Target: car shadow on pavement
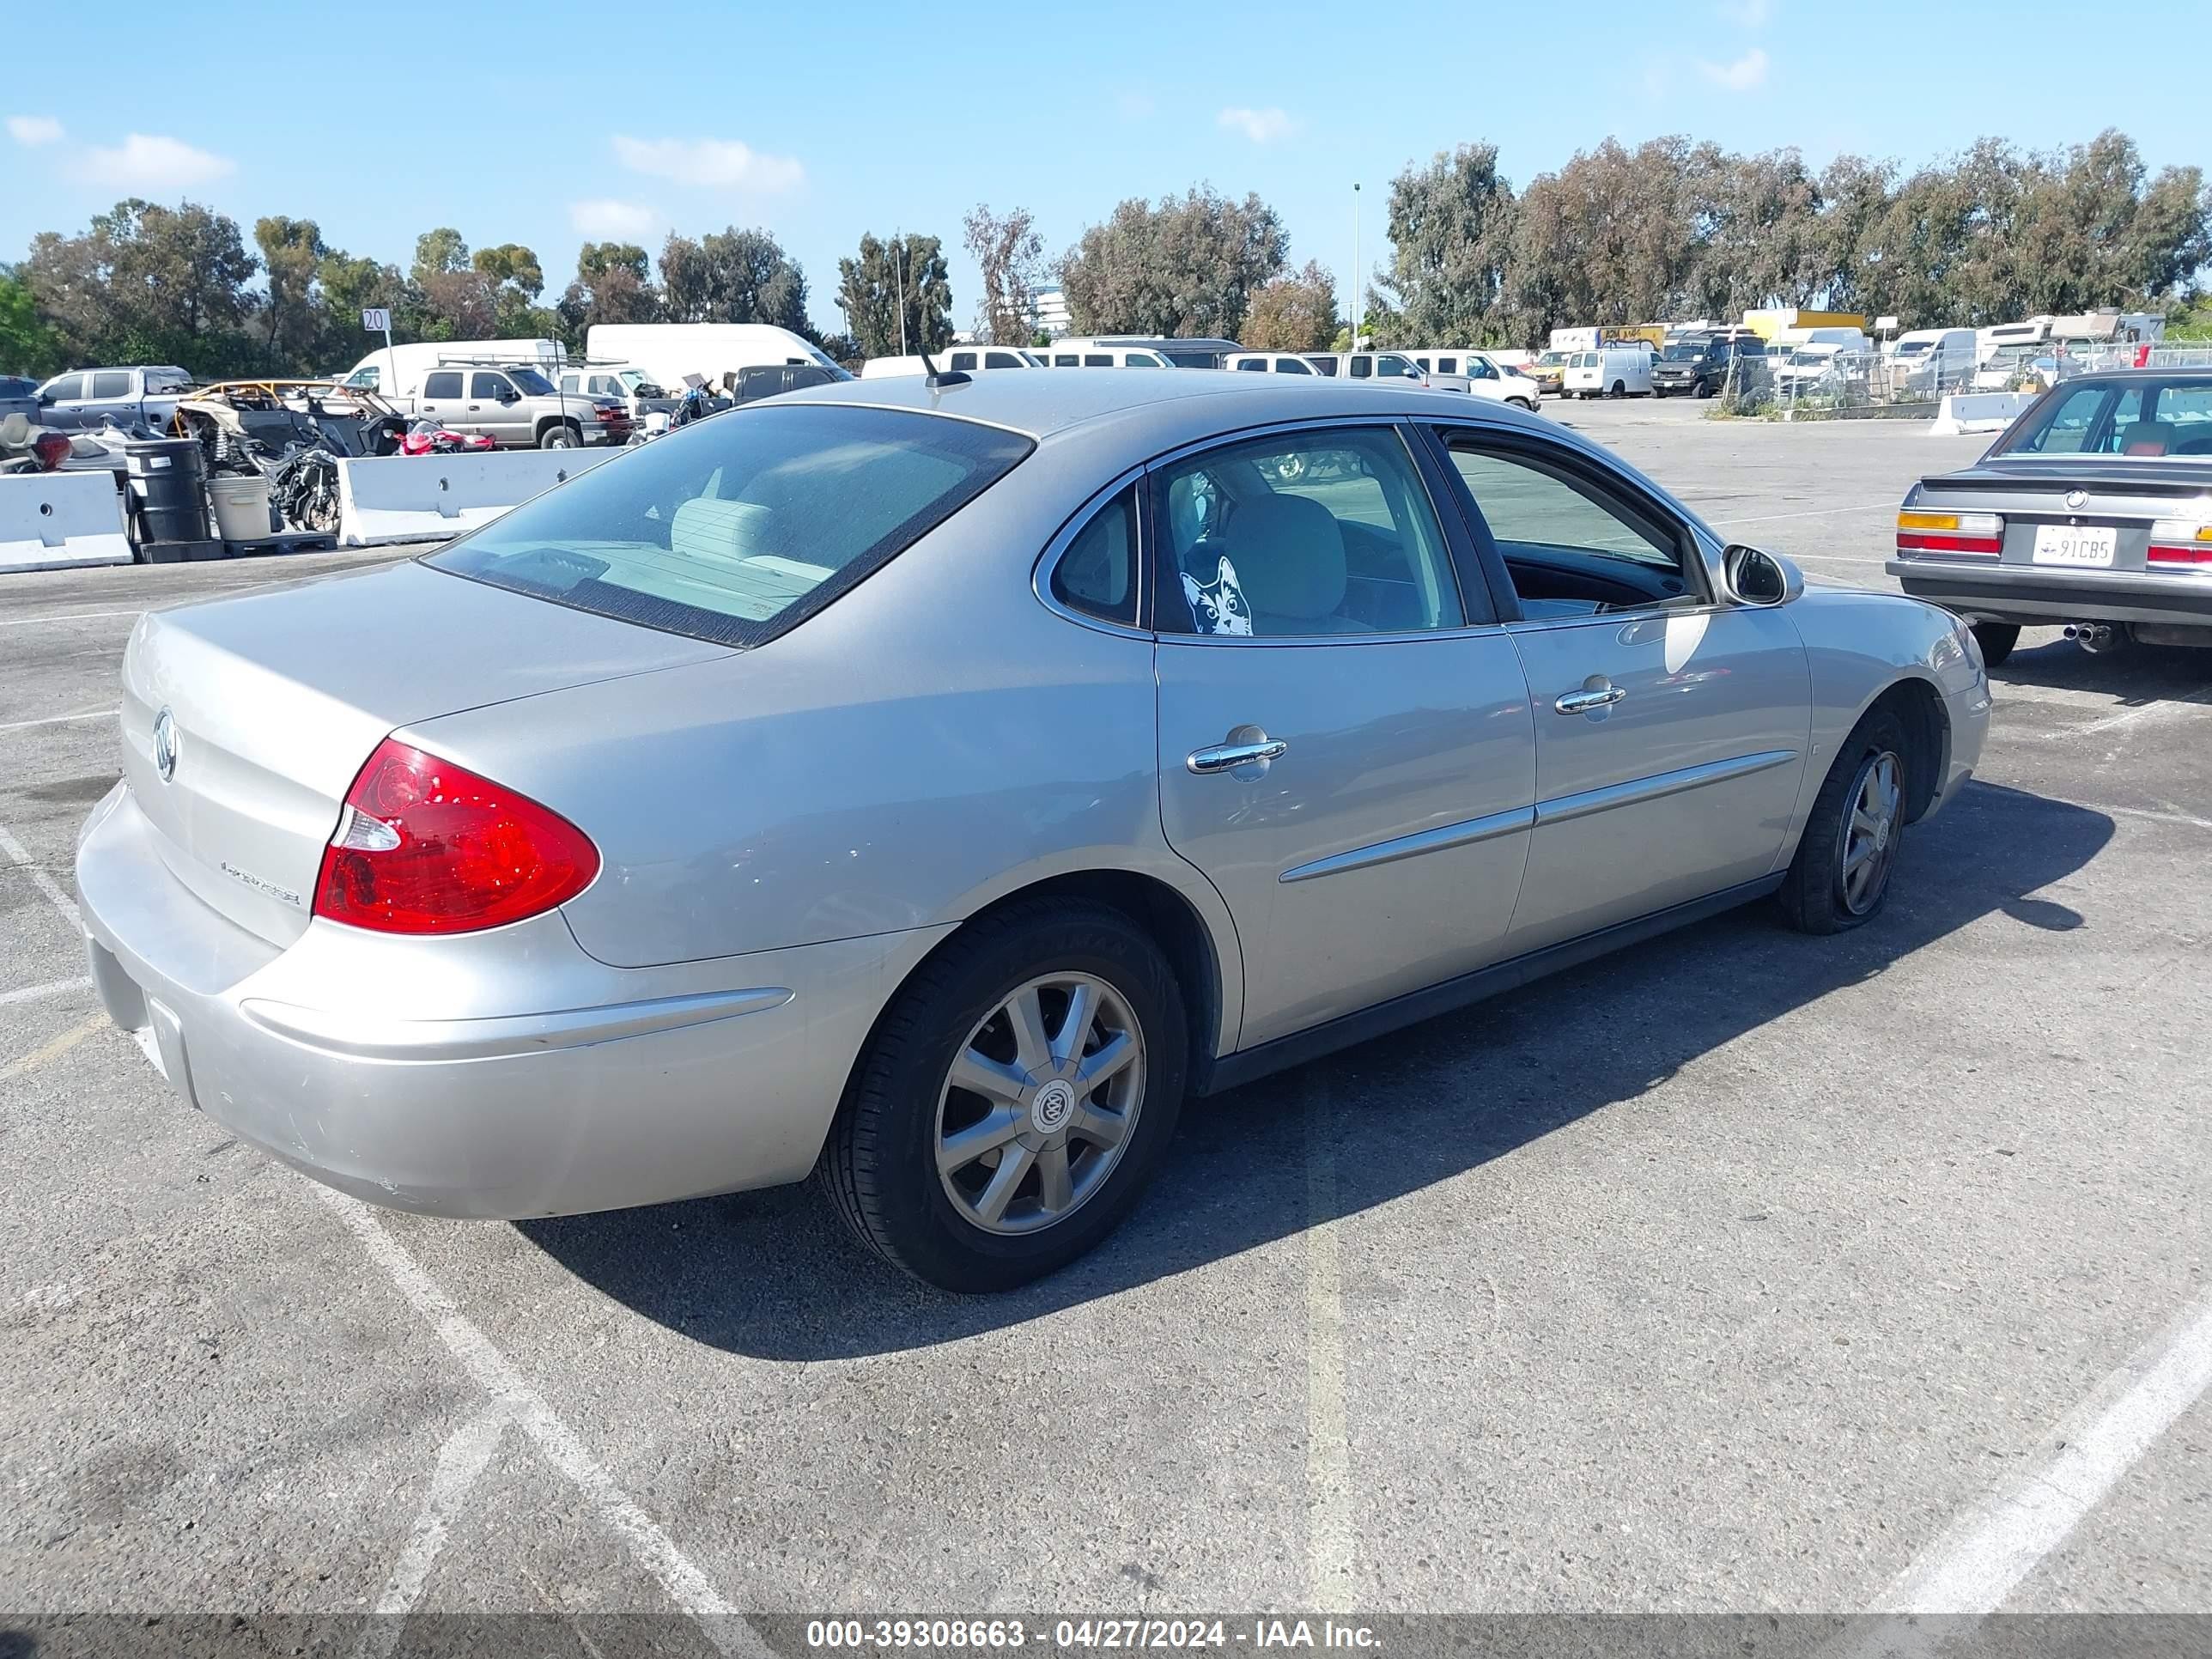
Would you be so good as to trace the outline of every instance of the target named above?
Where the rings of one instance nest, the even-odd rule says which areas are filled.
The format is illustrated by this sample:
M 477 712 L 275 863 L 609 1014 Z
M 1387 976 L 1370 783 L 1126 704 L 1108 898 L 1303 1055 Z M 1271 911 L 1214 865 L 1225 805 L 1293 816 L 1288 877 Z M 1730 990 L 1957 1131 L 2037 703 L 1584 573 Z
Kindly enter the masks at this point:
M 1559 997 L 1557 980 L 1538 984 L 1224 1095 L 1190 1103 L 1160 1175 L 1127 1224 L 1091 1255 L 1043 1282 L 999 1297 L 939 1294 L 909 1280 L 858 1245 L 811 1184 L 644 1209 L 516 1224 L 520 1232 L 562 1265 L 621 1304 L 706 1346 L 777 1359 L 842 1358 L 927 1346 L 1030 1320 L 1232 1256 L 1340 1214 L 1357 1212 L 1462 1174 L 1609 1105 L 1639 1097 L 1699 1056 L 1993 914 L 2046 929 L 2081 920 L 2063 906 L 2028 896 L 2087 866 L 2113 834 L 2109 817 L 2063 802 L 1976 781 L 1937 818 L 1912 832 L 1887 908 L 1864 929 L 1825 939 L 1786 932 L 1764 903 L 1710 921 L 1577 970 L 1578 994 Z M 1308 1173 L 1307 1103 L 1317 1089 L 1339 1138 L 1358 1148 L 1334 1157 L 1334 1214 L 1315 1215 Z
M 1989 672 L 2000 701 L 2009 685 L 2027 685 L 2051 690 L 2085 690 L 2111 696 L 2118 709 L 2134 709 L 2170 702 L 2212 702 L 2212 648 L 2143 646 L 2125 642 L 2094 653 L 2054 636 L 2033 646 L 2024 642 L 2004 664 Z

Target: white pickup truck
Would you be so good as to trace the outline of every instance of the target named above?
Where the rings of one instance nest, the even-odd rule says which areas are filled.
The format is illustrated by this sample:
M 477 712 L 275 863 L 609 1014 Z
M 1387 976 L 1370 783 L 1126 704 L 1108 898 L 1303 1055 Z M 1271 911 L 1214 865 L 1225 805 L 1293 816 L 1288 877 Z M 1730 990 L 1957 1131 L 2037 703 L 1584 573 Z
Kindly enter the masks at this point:
M 65 423 L 86 428 L 108 424 L 128 429 L 140 427 L 155 434 L 164 434 L 176 410 L 179 397 L 193 385 L 193 377 L 179 367 L 142 366 L 129 368 L 104 368 L 68 372 L 52 378 L 37 390 L 40 409 L 76 417 Z

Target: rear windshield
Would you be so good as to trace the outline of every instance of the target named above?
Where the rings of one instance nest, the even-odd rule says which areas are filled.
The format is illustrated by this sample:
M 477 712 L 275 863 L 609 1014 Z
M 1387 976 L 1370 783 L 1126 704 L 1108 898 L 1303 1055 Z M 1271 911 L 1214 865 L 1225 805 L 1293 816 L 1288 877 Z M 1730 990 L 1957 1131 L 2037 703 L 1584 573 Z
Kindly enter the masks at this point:
M 920 413 L 834 405 L 765 404 L 722 414 L 602 464 L 433 555 L 425 562 L 463 576 L 645 626 L 736 647 L 763 643 L 819 610 L 1000 479 L 1035 447 L 1027 438 L 963 420 Z
M 2078 380 L 2032 406 L 1992 453 L 2006 454 L 2094 454 L 2150 460 L 2212 457 L 2212 375 L 2174 380 Z

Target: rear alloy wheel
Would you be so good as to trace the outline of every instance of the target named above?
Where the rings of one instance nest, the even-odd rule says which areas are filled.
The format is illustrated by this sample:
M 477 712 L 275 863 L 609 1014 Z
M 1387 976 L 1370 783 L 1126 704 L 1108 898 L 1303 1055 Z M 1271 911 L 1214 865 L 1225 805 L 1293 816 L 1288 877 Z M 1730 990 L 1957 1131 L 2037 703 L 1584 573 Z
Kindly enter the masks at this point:
M 1120 912 L 1089 903 L 1048 901 L 1013 908 L 963 930 L 902 989 L 856 1068 L 819 1169 L 836 1205 L 866 1243 L 915 1276 L 951 1291 L 1009 1289 L 1068 1263 L 1102 1240 L 1131 1208 L 1172 1135 L 1183 1089 L 1188 1042 L 1180 990 L 1165 960 L 1145 933 Z
M 2021 630 L 2020 625 L 1984 622 L 1972 624 L 1972 631 L 1979 647 L 1986 666 L 1996 666 L 2003 664 L 2014 651 Z
M 1904 729 L 1893 714 L 1877 711 L 1861 723 L 1839 750 L 1809 814 L 1796 854 L 1778 896 L 1791 924 L 1804 932 L 1826 935 L 1856 927 L 1875 916 L 1884 903 L 1905 827 L 1907 771 Z

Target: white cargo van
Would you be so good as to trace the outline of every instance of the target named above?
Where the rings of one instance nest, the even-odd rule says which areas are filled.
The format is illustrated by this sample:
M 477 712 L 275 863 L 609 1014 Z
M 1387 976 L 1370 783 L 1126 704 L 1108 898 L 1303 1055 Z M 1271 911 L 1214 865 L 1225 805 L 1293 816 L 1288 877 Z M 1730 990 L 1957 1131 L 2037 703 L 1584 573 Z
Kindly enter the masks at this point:
M 1581 398 L 1648 395 L 1652 392 L 1651 368 L 1653 356 L 1648 342 L 1636 347 L 1613 345 L 1577 350 L 1568 358 L 1562 385 L 1565 395 Z
M 1978 357 L 1978 341 L 1973 329 L 1961 328 L 1909 330 L 1891 342 L 1887 356 L 1892 391 L 1910 391 L 1934 395 L 1962 388 L 1972 380 Z

